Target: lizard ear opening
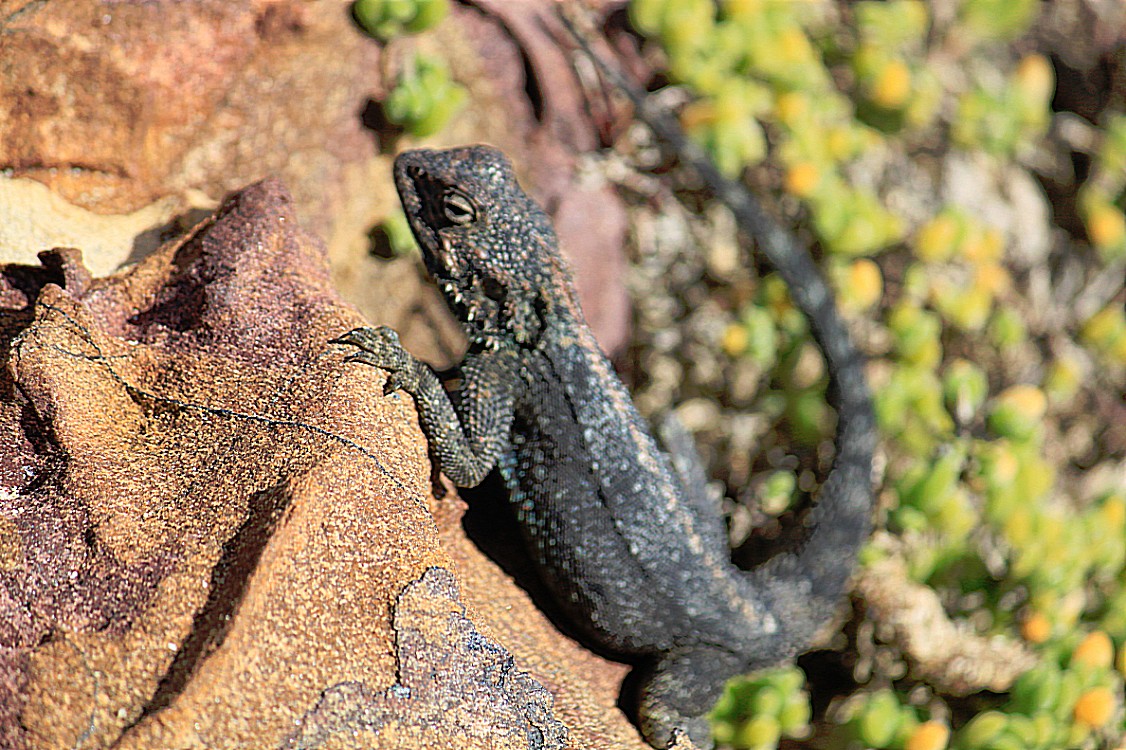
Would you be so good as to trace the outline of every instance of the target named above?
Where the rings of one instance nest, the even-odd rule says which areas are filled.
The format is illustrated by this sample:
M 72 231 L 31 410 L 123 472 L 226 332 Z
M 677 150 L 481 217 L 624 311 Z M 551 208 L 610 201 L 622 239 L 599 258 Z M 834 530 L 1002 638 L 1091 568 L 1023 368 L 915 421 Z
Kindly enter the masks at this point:
M 502 283 L 496 279 L 490 276 L 485 276 L 482 280 L 482 289 L 487 297 L 495 301 L 501 301 L 506 297 L 507 291 Z
M 445 218 L 452 224 L 458 226 L 464 226 L 474 222 L 477 218 L 476 208 L 472 200 L 463 192 L 455 188 L 447 188 L 442 197 L 442 205 Z

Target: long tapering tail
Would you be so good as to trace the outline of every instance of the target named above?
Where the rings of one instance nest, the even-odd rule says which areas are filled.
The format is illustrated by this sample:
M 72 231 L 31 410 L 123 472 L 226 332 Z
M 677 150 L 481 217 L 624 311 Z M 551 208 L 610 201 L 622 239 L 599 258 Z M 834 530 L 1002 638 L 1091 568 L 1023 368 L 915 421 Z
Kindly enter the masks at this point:
M 758 248 L 787 285 L 794 303 L 807 319 L 813 337 L 824 356 L 830 380 L 830 398 L 838 414 L 834 463 L 820 492 L 819 501 L 806 520 L 811 530 L 799 548 L 778 555 L 746 573 L 747 596 L 766 604 L 778 624 L 755 651 L 763 655 L 765 664 L 803 650 L 828 618 L 848 583 L 857 553 L 870 533 L 873 495 L 871 472 L 877 436 L 871 399 L 864 372 L 864 358 L 855 347 L 836 306 L 833 294 L 806 248 L 764 211 L 745 185 L 725 177 L 702 148 L 686 137 L 677 121 L 592 50 L 587 41 L 568 18 L 561 21 L 601 72 L 632 101 L 637 115 L 680 160 L 690 165 L 733 214 L 739 227 L 756 242 Z

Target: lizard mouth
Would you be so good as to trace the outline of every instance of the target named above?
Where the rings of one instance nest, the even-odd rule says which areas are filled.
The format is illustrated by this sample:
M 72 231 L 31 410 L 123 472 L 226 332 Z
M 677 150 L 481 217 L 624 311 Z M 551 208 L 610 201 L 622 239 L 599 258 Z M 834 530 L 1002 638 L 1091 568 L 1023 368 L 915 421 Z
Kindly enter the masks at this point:
M 472 345 L 494 349 L 514 343 L 518 345 L 528 345 L 534 343 L 542 326 L 533 302 L 516 296 L 494 297 L 487 292 L 491 285 L 482 283 L 479 276 L 471 271 L 458 281 L 432 273 L 431 277 L 445 298 L 449 307 L 462 326 Z
M 466 293 L 464 290 L 465 284 L 430 273 L 432 277 L 446 299 L 448 304 L 471 338 L 483 340 L 495 338 L 504 328 L 502 321 L 502 307 L 497 302 L 479 294 Z

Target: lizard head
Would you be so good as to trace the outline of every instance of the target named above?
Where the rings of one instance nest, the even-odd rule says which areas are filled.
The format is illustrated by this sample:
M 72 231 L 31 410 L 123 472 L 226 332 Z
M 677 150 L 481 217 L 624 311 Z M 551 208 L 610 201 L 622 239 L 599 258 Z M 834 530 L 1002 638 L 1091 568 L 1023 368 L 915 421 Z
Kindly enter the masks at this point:
M 555 233 L 546 214 L 518 185 L 511 163 L 500 151 L 485 145 L 439 151 L 417 150 L 401 153 L 395 161 L 394 179 L 408 222 L 421 248 L 427 269 L 445 296 L 452 311 L 462 323 L 471 342 L 494 347 L 533 344 L 543 329 L 544 313 L 560 290 L 570 290 L 570 280 L 557 249 Z

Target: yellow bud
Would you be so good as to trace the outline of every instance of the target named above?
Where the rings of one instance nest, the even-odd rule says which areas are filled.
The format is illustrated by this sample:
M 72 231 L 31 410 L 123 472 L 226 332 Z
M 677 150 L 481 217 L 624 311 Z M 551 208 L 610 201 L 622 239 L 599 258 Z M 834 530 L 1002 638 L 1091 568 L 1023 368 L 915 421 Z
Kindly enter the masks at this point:
M 1026 442 L 1035 438 L 1042 429 L 1042 420 L 1047 408 L 1047 398 L 1043 391 L 1032 385 L 1016 385 L 1007 389 L 997 396 L 987 419 L 987 425 L 995 434 L 1020 442 Z M 1029 492 L 1046 484 L 1050 484 L 1049 470 L 1043 461 L 1023 463 L 1017 479 L 1021 484 L 1022 491 Z
M 1004 249 L 1003 237 L 999 231 L 991 227 L 979 232 L 972 232 L 960 249 L 963 257 L 968 261 L 975 264 L 979 264 L 991 262 L 996 263 L 1002 258 Z
M 842 161 L 848 158 L 853 152 L 854 148 L 853 139 L 848 129 L 843 127 L 833 127 L 827 130 L 825 138 L 826 146 L 829 154 L 834 160 Z
M 1037 54 L 1030 54 L 1020 61 L 1015 72 L 1015 83 L 1031 99 L 1047 102 L 1054 89 L 1054 72 L 1050 63 L 1044 56 Z
M 1021 625 L 1021 634 L 1024 639 L 1033 644 L 1040 644 L 1045 642 L 1050 638 L 1052 629 L 1050 621 L 1042 614 L 1038 612 L 1034 612 L 1025 618 Z
M 784 179 L 784 188 L 790 193 L 800 198 L 805 198 L 812 194 L 820 180 L 820 173 L 816 166 L 809 162 L 799 162 L 788 170 Z
M 730 357 L 736 357 L 742 354 L 746 351 L 749 339 L 747 331 L 745 327 L 736 323 L 728 325 L 722 337 L 722 348 Z
M 809 40 L 801 29 L 794 25 L 782 32 L 778 40 L 778 47 L 783 61 L 794 63 L 807 61 L 812 57 Z
M 750 18 L 760 13 L 763 8 L 763 0 L 725 0 L 722 4 L 722 9 L 727 16 L 734 19 L 741 18 Z
M 702 127 L 714 123 L 717 118 L 714 105 L 710 101 L 699 100 L 691 103 L 684 107 L 680 115 L 681 126 L 687 132 L 693 132 Z
M 978 268 L 974 276 L 974 286 L 991 295 L 995 295 L 1004 292 L 1009 288 L 1011 279 L 1006 269 L 999 264 L 990 262 L 982 265 Z
M 1093 631 L 1086 636 L 1076 647 L 1072 654 L 1072 662 L 1082 664 L 1095 669 L 1101 669 L 1108 668 L 1112 663 L 1114 656 L 1114 647 L 1108 635 L 1101 631 Z
M 1126 216 L 1114 206 L 1103 203 L 1096 203 L 1087 213 L 1087 228 L 1089 237 L 1092 243 L 1098 247 L 1105 248 L 1117 246 L 1126 238 Z
M 1033 385 L 1022 384 L 1009 387 L 997 396 L 997 406 L 1005 405 L 1012 408 L 1031 420 L 1038 420 L 1043 418 L 1047 407 L 1047 400 L 1042 390 Z
M 1100 511 L 1104 522 L 1109 529 L 1119 529 L 1126 524 L 1126 499 L 1120 495 L 1114 495 L 1107 498 L 1101 506 Z
M 848 286 L 847 294 L 842 294 L 842 299 L 848 299 L 851 306 L 858 310 L 864 310 L 877 303 L 881 297 L 883 291 L 882 276 L 878 265 L 870 259 L 864 258 L 855 261 L 850 264 L 847 271 L 846 282 Z
M 778 117 L 783 123 L 792 128 L 803 118 L 807 115 L 809 109 L 807 97 L 802 92 L 791 91 L 780 94 L 777 98 L 775 104 L 775 110 Z
M 1117 342 L 1126 338 L 1126 316 L 1120 306 L 1111 304 L 1094 315 L 1085 322 L 1081 330 L 1081 336 L 1087 342 L 1100 349 L 1109 350 L 1113 348 Z
M 927 721 L 918 725 L 911 734 L 904 745 L 905 750 L 944 750 L 948 745 L 950 730 L 945 724 L 935 721 Z
M 993 488 L 1009 488 L 1016 480 L 1020 467 L 1020 461 L 1008 441 L 1001 440 L 990 444 L 982 456 L 983 476 Z
M 933 218 L 919 230 L 914 243 L 915 255 L 925 262 L 941 262 L 949 259 L 953 252 L 959 231 L 958 221 L 948 214 L 939 214 Z
M 1115 705 L 1114 695 L 1110 689 L 1105 687 L 1096 687 L 1088 690 L 1081 695 L 1074 706 L 1073 714 L 1076 721 L 1093 728 L 1101 728 L 1108 722 L 1114 713 Z
M 870 96 L 874 103 L 886 109 L 899 109 L 906 103 L 911 91 L 911 73 L 906 64 L 900 60 L 890 60 L 880 70 L 871 86 Z

